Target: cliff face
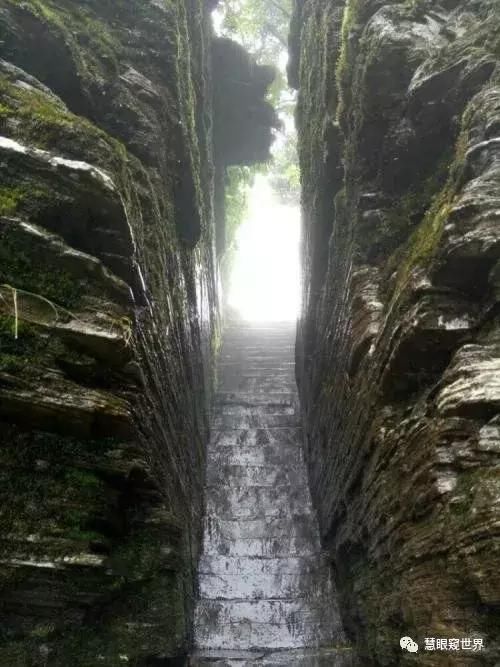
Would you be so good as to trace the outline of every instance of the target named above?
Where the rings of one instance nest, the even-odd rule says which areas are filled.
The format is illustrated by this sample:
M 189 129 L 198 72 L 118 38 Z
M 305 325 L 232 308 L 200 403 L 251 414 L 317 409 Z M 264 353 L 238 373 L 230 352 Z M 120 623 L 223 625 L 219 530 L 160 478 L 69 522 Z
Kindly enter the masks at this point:
M 86 2 L 0 2 L 1 68 L 0 84 L 1 152 L 0 224 L 1 342 L 0 366 L 2 554 L 0 664 L 119 665 L 125 660 L 144 665 L 148 658 L 175 655 L 185 650 L 193 589 L 192 560 L 197 552 L 206 431 L 206 401 L 210 378 L 210 349 L 217 337 L 212 201 L 211 96 L 208 68 L 208 18 L 200 3 L 90 1 Z
M 290 80 L 299 90 L 298 116 L 303 187 L 305 293 L 297 353 L 299 382 L 307 433 L 307 452 L 312 488 L 324 542 L 331 555 L 346 627 L 365 664 L 496 664 L 499 658 L 500 474 L 500 336 L 498 307 L 500 240 L 498 213 L 500 180 L 500 49 L 497 1 L 387 2 L 380 0 L 297 0 L 292 24 Z M 466 650 L 458 657 L 442 651 L 402 655 L 398 638 L 409 634 L 423 645 L 424 637 L 482 637 L 486 648 L 479 657 Z
M 213 355 L 218 345 L 217 273 L 215 259 L 212 39 L 208 10 L 215 3 L 148 0 L 28 0 L 0 0 L 0 489 L 1 562 L 0 587 L 0 664 L 11 667 L 32 665 L 75 666 L 168 664 L 187 649 L 193 597 L 193 570 L 199 547 L 203 476 Z

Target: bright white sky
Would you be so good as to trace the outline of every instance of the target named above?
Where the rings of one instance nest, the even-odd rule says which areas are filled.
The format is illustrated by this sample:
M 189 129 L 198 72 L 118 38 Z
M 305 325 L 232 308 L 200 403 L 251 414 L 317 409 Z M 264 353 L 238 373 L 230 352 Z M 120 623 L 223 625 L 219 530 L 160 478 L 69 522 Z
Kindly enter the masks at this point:
M 257 175 L 254 185 L 250 193 L 248 215 L 239 228 L 236 235 L 237 248 L 234 260 L 228 303 L 238 311 L 243 318 L 248 320 L 275 321 L 296 320 L 300 305 L 300 267 L 299 262 L 300 214 L 298 206 L 285 206 L 278 201 L 264 175 Z

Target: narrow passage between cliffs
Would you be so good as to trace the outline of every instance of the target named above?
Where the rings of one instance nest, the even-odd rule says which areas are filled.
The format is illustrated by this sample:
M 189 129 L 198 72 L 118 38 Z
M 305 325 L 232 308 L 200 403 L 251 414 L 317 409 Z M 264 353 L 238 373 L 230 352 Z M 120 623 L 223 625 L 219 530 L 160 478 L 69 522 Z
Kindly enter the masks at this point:
M 346 666 L 352 663 L 341 625 L 329 564 L 322 554 L 317 523 L 309 493 L 294 375 L 295 323 L 251 323 L 240 321 L 226 328 L 219 364 L 219 385 L 212 422 L 212 432 L 208 453 L 203 552 L 199 567 L 199 599 L 195 616 L 195 652 L 192 665 L 278 665 L 311 667 L 315 665 Z
M 297 204 L 280 201 L 266 175 L 257 175 L 249 194 L 248 211 L 238 230 L 228 297 L 229 308 L 218 365 L 218 386 L 211 423 L 206 486 L 206 515 L 204 523 L 204 544 L 198 572 L 199 596 L 195 616 L 193 665 L 272 665 L 312 667 L 317 665 L 350 666 L 353 658 L 344 636 L 328 559 L 322 554 L 317 523 L 310 496 L 294 370 L 295 324 L 299 307 L 300 272 L 299 265 L 300 218 Z

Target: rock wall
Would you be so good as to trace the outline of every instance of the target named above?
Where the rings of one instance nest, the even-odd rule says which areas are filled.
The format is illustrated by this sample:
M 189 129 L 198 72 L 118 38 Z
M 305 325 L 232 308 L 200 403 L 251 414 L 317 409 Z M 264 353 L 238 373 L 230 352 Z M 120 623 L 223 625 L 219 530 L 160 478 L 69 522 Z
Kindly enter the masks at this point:
M 307 435 L 307 454 L 312 488 L 325 546 L 331 555 L 346 629 L 358 648 L 361 665 L 495 665 L 500 658 L 500 444 L 499 209 L 500 175 L 500 7 L 495 0 L 459 0 L 390 2 L 379 0 L 296 0 L 290 40 L 290 82 L 299 88 L 298 119 L 303 192 L 304 302 L 297 349 L 298 375 Z M 424 637 L 483 639 L 485 648 L 480 654 L 466 649 L 459 653 L 423 650 Z M 418 656 L 401 652 L 398 640 L 409 634 L 422 645 Z
M 212 32 L 208 11 L 215 3 L 198 0 L 0 0 L 0 664 L 11 667 L 182 664 L 190 641 L 195 567 L 199 544 L 212 365 L 219 338 L 214 196 Z
M 225 199 L 224 194 L 227 168 L 236 165 L 246 165 L 268 161 L 270 157 L 270 149 L 273 139 L 273 130 L 280 126 L 275 110 L 265 98 L 268 89 L 275 77 L 275 72 L 272 67 L 257 64 L 241 45 L 225 37 L 218 37 L 213 43 L 214 103 L 215 186 L 215 211 L 217 226 L 217 256 L 221 259 L 227 246 L 226 229 Z

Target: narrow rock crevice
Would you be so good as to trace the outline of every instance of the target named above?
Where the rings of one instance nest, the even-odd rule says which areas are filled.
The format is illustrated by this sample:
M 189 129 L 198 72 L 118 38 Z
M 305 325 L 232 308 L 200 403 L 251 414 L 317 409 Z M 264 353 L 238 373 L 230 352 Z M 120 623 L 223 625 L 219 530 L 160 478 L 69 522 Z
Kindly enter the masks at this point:
M 500 660 L 500 317 L 500 49 L 498 0 L 294 0 L 290 28 L 289 82 L 297 91 L 298 147 L 301 177 L 303 297 L 296 344 L 293 326 L 222 323 L 219 264 L 227 248 L 224 187 L 228 168 L 267 161 L 279 118 L 268 99 L 275 72 L 229 38 L 215 36 L 211 15 L 217 0 L 0 0 L 0 667 L 139 667 L 186 664 L 319 666 L 344 665 L 498 665 Z M 425 637 L 460 641 L 460 650 L 426 650 Z M 421 647 L 417 655 L 400 646 L 401 636 L 411 636 Z

